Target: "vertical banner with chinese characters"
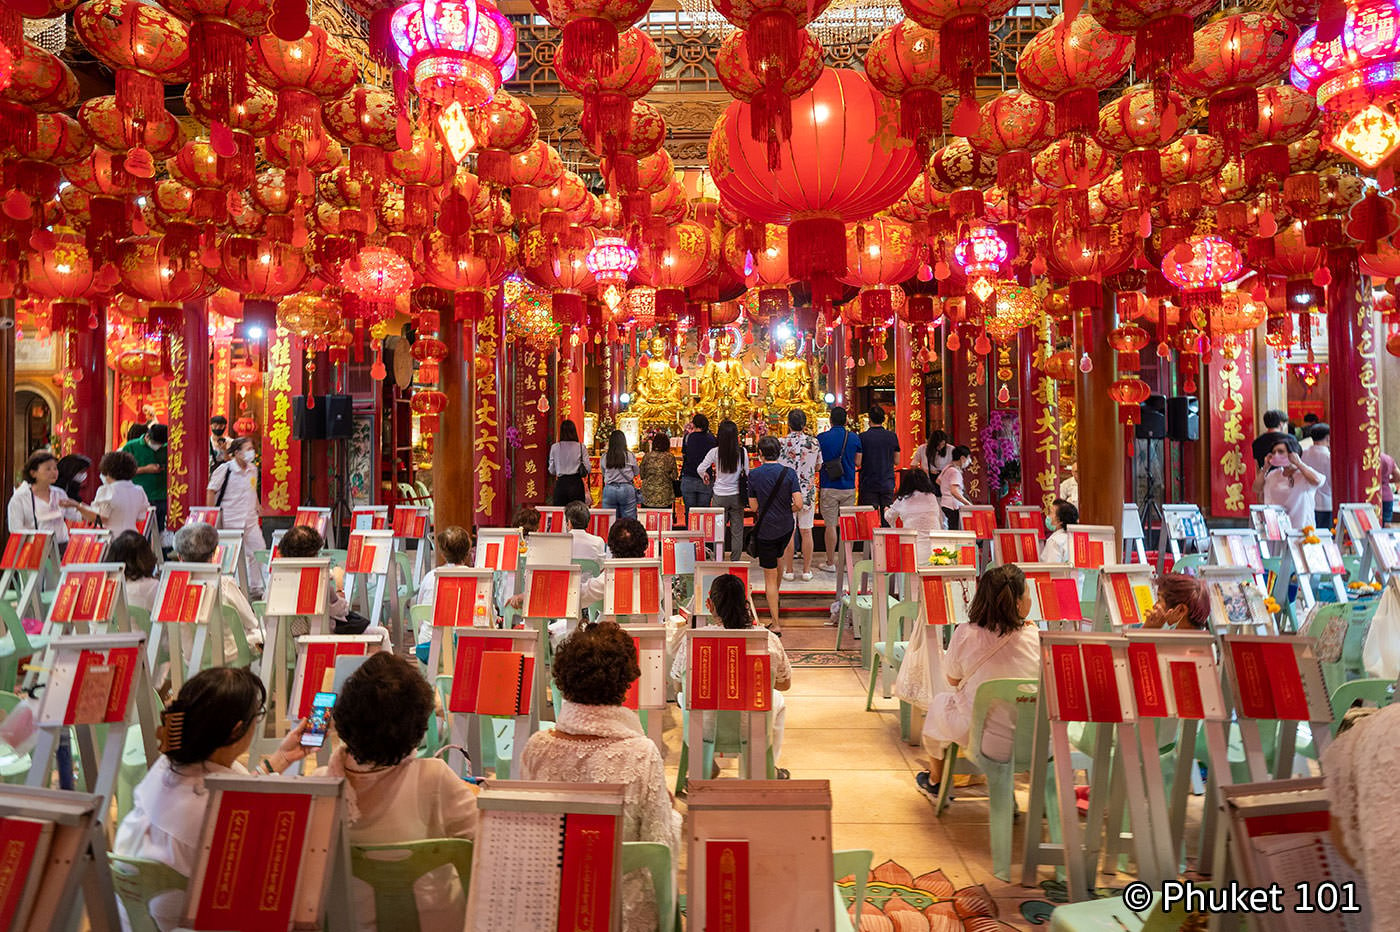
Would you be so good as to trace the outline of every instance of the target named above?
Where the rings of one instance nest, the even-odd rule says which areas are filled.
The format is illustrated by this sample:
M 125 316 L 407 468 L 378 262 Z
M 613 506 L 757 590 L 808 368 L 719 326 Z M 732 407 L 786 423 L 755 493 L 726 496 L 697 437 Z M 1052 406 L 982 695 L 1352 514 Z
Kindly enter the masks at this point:
M 498 298 L 487 320 L 475 325 L 475 349 L 470 400 L 473 407 L 473 445 L 474 465 L 473 498 L 476 524 L 480 527 L 497 527 L 505 524 L 504 467 L 505 445 L 500 404 L 500 386 L 504 347 L 500 331 L 502 316 Z
M 585 342 L 576 335 L 572 335 L 566 340 L 559 376 L 559 418 L 572 420 L 580 436 L 583 436 L 585 412 Z
M 975 504 L 990 504 L 990 495 L 982 447 L 981 433 L 988 420 L 988 392 L 984 369 L 985 358 L 976 354 L 971 347 L 972 339 L 964 337 L 958 350 L 949 351 L 952 361 L 952 377 L 946 383 L 945 391 L 951 407 L 951 443 L 968 446 L 971 453 L 971 464 L 964 474 L 964 490 L 968 499 Z
M 1333 466 L 1332 479 L 1334 505 L 1367 502 L 1379 507 L 1380 479 L 1380 439 L 1376 332 L 1369 298 L 1370 282 L 1360 277 L 1355 247 L 1330 249 L 1328 263 L 1333 282 L 1327 288 L 1328 304 L 1327 323 L 1330 367 L 1328 401 Z
M 232 355 L 231 338 L 221 334 L 214 337 L 212 356 L 212 373 L 210 389 L 210 403 L 209 416 L 222 415 L 234 421 L 230 414 L 230 381 L 232 369 Z
M 189 515 L 189 508 L 204 505 L 208 476 L 208 422 L 209 342 L 203 302 L 186 303 L 181 328 L 167 336 L 173 378 L 169 395 L 169 430 L 167 454 L 167 491 L 168 501 L 167 530 L 178 530 Z
M 1044 354 L 1043 323 L 1020 330 L 1018 354 L 1020 381 L 1020 431 L 1023 501 L 1027 505 L 1047 507 L 1058 497 L 1058 476 L 1060 449 L 1056 382 L 1045 374 L 1038 365 Z
M 908 326 L 896 327 L 895 340 L 895 371 L 896 399 L 895 426 L 901 449 L 900 462 L 910 464 L 915 448 L 925 440 L 923 387 L 923 376 L 914 359 L 914 352 Z
M 1249 425 L 1254 424 L 1254 387 L 1252 373 L 1252 333 L 1228 335 L 1212 355 L 1208 366 L 1210 422 L 1210 458 L 1213 476 L 1211 484 L 1211 514 L 1216 517 L 1247 517 L 1255 469 Z
M 554 355 L 553 350 L 543 350 L 517 340 L 515 346 L 515 377 L 514 408 L 512 422 L 518 434 L 518 443 L 513 452 L 514 497 L 517 503 L 543 503 L 550 490 L 546 469 L 548 449 L 549 365 Z
M 68 368 L 64 371 L 60 404 L 60 419 L 56 427 L 58 455 L 76 453 L 89 456 L 95 464 L 108 447 L 105 422 L 107 369 L 106 334 L 106 301 L 96 300 L 92 304 L 93 327 L 74 334 L 71 338 L 72 350 Z M 98 482 L 96 470 L 90 470 L 89 489 L 95 491 Z
M 293 397 L 302 392 L 303 369 L 297 363 L 293 349 L 293 337 L 289 331 L 278 326 L 268 345 L 266 384 L 262 422 L 265 426 L 261 454 L 261 484 L 265 514 L 293 514 L 301 502 L 301 457 L 300 442 L 292 438 Z

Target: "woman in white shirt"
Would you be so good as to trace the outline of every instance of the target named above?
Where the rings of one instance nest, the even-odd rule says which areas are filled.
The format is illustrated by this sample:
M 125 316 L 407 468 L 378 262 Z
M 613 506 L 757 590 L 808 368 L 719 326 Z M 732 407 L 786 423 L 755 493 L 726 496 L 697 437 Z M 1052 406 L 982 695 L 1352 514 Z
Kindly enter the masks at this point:
M 255 463 L 256 452 L 251 437 L 244 436 L 230 440 L 227 447 L 229 459 L 217 467 L 211 475 L 206 490 L 206 506 L 219 507 L 223 530 L 243 532 L 242 557 L 246 566 L 249 594 L 252 599 L 260 598 L 264 589 L 262 564 L 254 555 L 267 547 L 260 525 L 261 508 L 257 483 L 260 473 Z
M 1077 507 L 1063 499 L 1055 499 L 1047 523 L 1051 533 L 1042 546 L 1040 556 L 1041 562 L 1052 563 L 1071 563 L 1072 551 L 1068 529 L 1069 525 L 1079 523 L 1079 513 Z
M 737 425 L 731 419 L 725 419 L 717 426 L 717 445 L 706 454 L 696 469 L 704 481 L 713 487 L 712 505 L 726 509 L 724 519 L 728 534 L 728 560 L 738 560 L 742 549 L 745 500 L 740 494 L 740 477 L 747 472 L 747 460 L 739 443 Z
M 452 525 L 436 531 L 435 540 L 438 565 L 424 574 L 416 592 L 415 604 L 432 606 L 435 601 L 439 567 L 469 566 L 472 550 L 472 540 L 469 532 L 460 526 Z M 422 663 L 427 663 L 433 626 L 430 616 L 419 623 L 416 639 L 416 653 Z
M 1264 504 L 1282 506 L 1295 529 L 1313 526 L 1315 518 L 1315 492 L 1325 478 L 1302 461 L 1296 439 L 1287 437 L 1277 441 L 1271 448 L 1265 462 L 1266 469 L 1258 473 L 1254 487 L 1255 496 Z
M 429 839 L 475 838 L 478 816 L 474 790 L 440 758 L 419 758 L 416 753 L 434 709 L 434 690 L 411 662 L 387 652 L 375 653 L 347 678 L 330 716 L 342 744 L 317 774 L 346 779 L 346 824 L 351 845 L 392 844 Z M 461 882 L 451 865 L 429 872 L 413 884 L 421 929 L 464 929 L 466 904 Z M 377 917 L 372 888 L 358 879 L 352 883 L 359 929 L 368 931 L 393 928 L 393 917 Z
M 960 508 L 973 505 L 971 501 L 965 496 L 964 471 L 971 461 L 971 453 L 968 447 L 960 445 L 952 449 L 950 462 L 939 475 L 937 482 L 941 497 L 941 505 L 943 509 L 947 528 L 953 530 L 960 530 Z
M 150 506 L 145 490 L 132 481 L 136 474 L 137 465 L 133 455 L 123 449 L 104 454 L 99 463 L 99 471 L 102 483 L 94 498 L 92 509 L 100 519 L 103 526 L 115 536 L 129 530 L 137 530 L 139 522 L 145 518 Z
M 902 472 L 894 502 L 885 510 L 887 519 L 899 527 L 920 531 L 940 530 L 944 528 L 944 520 L 938 497 L 934 494 L 932 481 L 923 469 L 915 467 Z
M 148 611 L 152 610 L 159 581 L 155 576 L 156 560 L 149 541 L 144 535 L 133 530 L 123 532 L 112 539 L 108 547 L 105 562 L 124 564 L 124 591 L 128 605 Z
M 67 524 L 64 519 L 64 509 L 81 504 L 71 501 L 56 485 L 58 474 L 57 457 L 51 452 L 44 450 L 31 454 L 24 465 L 22 473 L 25 481 L 13 492 L 7 510 L 8 526 L 10 530 L 41 530 L 50 532 L 55 543 L 61 547 L 66 545 L 68 538 Z
M 1014 564 L 1002 564 L 982 575 L 969 610 L 969 621 L 956 627 L 941 666 L 947 683 L 935 683 L 923 731 L 924 746 L 931 754 L 931 770 L 916 774 L 916 784 L 923 792 L 936 797 L 940 785 L 931 779 L 930 772 L 941 772 L 942 758 L 949 742 L 965 746 L 969 743 L 976 690 L 986 680 L 1006 678 L 1033 678 L 1038 676 L 1041 657 L 1038 626 L 1027 619 L 1032 603 L 1024 572 Z M 994 760 L 1010 760 L 1014 739 L 1015 711 L 1007 706 L 990 708 L 983 730 L 980 753 Z
M 551 500 L 552 505 L 567 505 L 570 501 L 586 500 L 586 478 L 590 472 L 589 458 L 586 449 L 579 439 L 575 422 L 566 418 L 560 424 L 559 440 L 550 446 L 548 456 L 547 471 L 549 475 L 556 477 Z
M 669 846 L 674 864 L 680 852 L 681 816 L 673 808 L 660 751 L 644 732 L 637 713 L 623 705 L 627 689 L 642 675 L 631 636 L 613 621 L 578 628 L 558 645 L 553 661 L 554 682 L 564 698 L 554 729 L 532 734 L 522 754 L 520 779 L 537 781 L 624 784 L 623 842 L 658 842 Z M 655 930 L 659 922 L 650 878 L 642 869 L 623 877 L 623 931 Z
M 266 713 L 266 692 L 259 678 L 245 668 L 217 667 L 204 670 L 185 682 L 175 700 L 165 709 L 159 734 L 162 755 L 133 791 L 133 808 L 119 824 L 112 853 L 158 861 L 188 878 L 195 868 L 208 800 L 204 777 L 213 774 L 249 775 L 239 759 L 249 751 L 256 725 Z M 288 734 L 276 751 L 257 766 L 258 774 L 280 773 L 306 754 L 300 743 L 303 728 L 299 725 Z M 149 910 L 162 932 L 179 927 L 185 893 L 181 891 L 161 894 L 150 900 Z

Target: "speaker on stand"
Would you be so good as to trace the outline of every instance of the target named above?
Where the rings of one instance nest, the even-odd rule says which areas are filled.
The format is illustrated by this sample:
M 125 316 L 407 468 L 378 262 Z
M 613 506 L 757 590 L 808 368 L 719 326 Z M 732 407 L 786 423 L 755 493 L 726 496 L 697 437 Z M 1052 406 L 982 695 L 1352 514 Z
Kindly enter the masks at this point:
M 1136 439 L 1143 442 L 1134 446 L 1134 499 L 1137 500 L 1138 472 L 1136 458 L 1140 448 L 1146 453 L 1146 464 L 1142 475 L 1143 495 L 1139 502 L 1139 514 L 1143 527 L 1144 545 L 1150 549 L 1160 549 L 1160 541 L 1153 538 L 1152 531 L 1154 524 L 1160 531 L 1162 514 L 1155 490 L 1154 471 L 1156 464 L 1156 450 L 1160 441 L 1164 446 L 1167 435 L 1167 399 L 1164 395 L 1152 394 L 1140 405 L 1140 419 L 1135 432 Z M 1165 449 L 1163 449 L 1163 464 L 1165 461 Z

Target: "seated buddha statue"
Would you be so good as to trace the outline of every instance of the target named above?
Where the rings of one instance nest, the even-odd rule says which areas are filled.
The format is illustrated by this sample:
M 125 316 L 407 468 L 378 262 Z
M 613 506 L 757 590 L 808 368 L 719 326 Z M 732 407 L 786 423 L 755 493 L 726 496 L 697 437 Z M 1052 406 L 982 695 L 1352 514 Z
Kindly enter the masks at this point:
M 673 429 L 678 428 L 685 410 L 686 399 L 681 377 L 671 366 L 668 360 L 666 339 L 654 336 L 650 344 L 650 360 L 637 371 L 628 413 L 639 418 L 642 427 L 661 426 Z
M 781 357 L 774 362 L 767 375 L 767 390 L 765 398 L 769 420 L 779 424 L 785 424 L 788 412 L 794 409 L 800 409 L 806 414 L 809 427 L 815 431 L 818 416 L 826 411 L 825 406 L 816 399 L 814 382 L 808 363 L 797 355 L 798 343 L 790 337 L 783 342 Z
M 732 419 L 743 428 L 748 419 L 751 407 L 749 392 L 749 374 L 742 360 L 735 357 L 735 344 L 733 335 L 726 330 L 717 338 L 715 355 L 704 365 L 699 381 L 699 397 L 695 406 L 697 411 L 706 415 L 712 425 L 717 426 L 720 420 Z

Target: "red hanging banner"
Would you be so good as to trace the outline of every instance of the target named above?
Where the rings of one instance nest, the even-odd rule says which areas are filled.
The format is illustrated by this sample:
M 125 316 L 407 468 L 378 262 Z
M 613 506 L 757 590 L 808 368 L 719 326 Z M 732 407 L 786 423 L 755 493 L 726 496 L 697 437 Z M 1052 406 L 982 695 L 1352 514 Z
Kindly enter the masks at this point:
M 504 468 L 504 441 L 500 407 L 500 377 L 502 344 L 491 321 L 499 321 L 500 308 L 497 302 L 490 320 L 478 326 L 475 335 L 475 363 L 472 372 L 471 402 L 473 407 L 473 432 L 475 457 L 473 497 L 476 523 L 481 527 L 501 526 L 505 523 Z
M 512 456 L 514 493 L 515 500 L 518 504 L 543 502 L 549 490 L 546 470 L 548 449 L 547 427 L 550 421 L 548 414 L 551 352 L 543 351 L 517 341 L 515 350 L 513 426 L 517 434 Z
M 267 387 L 264 398 L 262 449 L 260 459 L 264 514 L 294 514 L 301 497 L 301 459 L 300 442 L 292 438 L 292 398 L 302 393 L 303 369 L 295 363 L 291 332 L 279 327 L 269 341 L 267 353 Z
M 1211 487 L 1211 514 L 1217 517 L 1247 517 L 1250 492 L 1253 485 L 1255 466 L 1251 448 L 1250 425 L 1254 424 L 1254 390 L 1252 374 L 1252 333 L 1226 336 L 1222 345 L 1211 355 L 1208 370 L 1210 421 L 1210 460 L 1215 470 Z

